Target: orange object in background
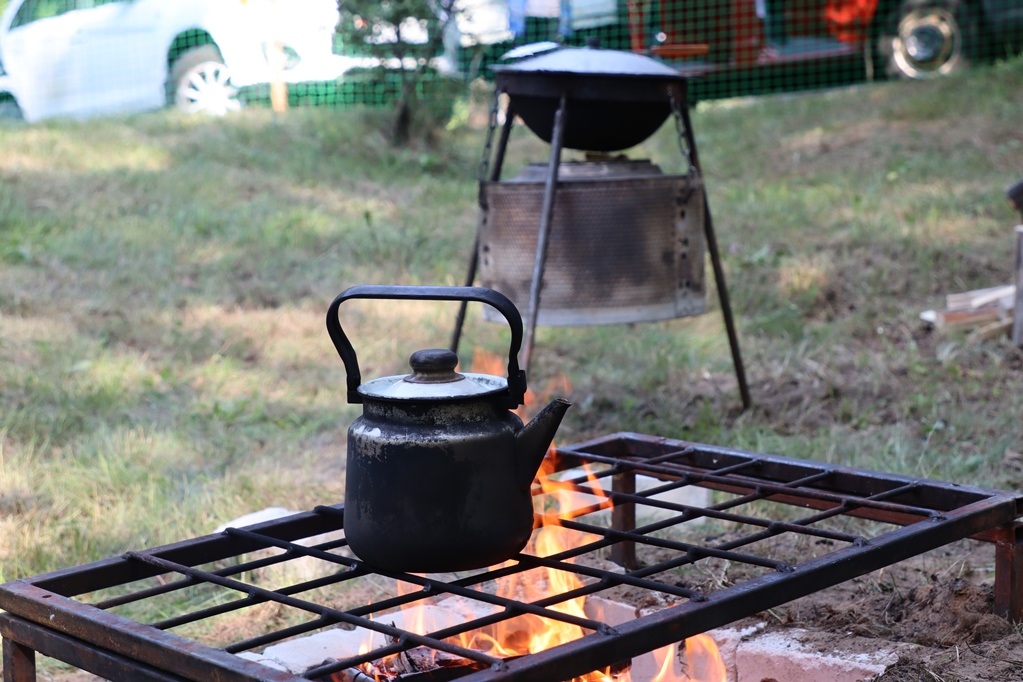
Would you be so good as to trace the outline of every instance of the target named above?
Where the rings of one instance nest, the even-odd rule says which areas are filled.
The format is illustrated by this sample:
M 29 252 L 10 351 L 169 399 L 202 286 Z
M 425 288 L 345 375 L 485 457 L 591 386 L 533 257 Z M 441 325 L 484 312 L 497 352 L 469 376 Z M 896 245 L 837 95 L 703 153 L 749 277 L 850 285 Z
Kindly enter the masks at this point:
M 825 20 L 827 24 L 829 33 L 840 41 L 850 43 L 858 43 L 867 39 L 869 26 L 876 12 L 878 0 L 828 0 L 825 9 Z
M 709 11 L 702 5 L 687 4 L 685 0 L 665 0 L 659 7 L 650 0 L 627 0 L 630 50 L 639 53 L 647 52 L 670 60 L 710 56 L 710 61 L 730 64 L 735 67 L 750 66 L 762 62 L 762 51 L 767 45 L 764 18 L 758 15 L 755 0 L 728 0 L 718 5 L 716 11 Z M 866 40 L 878 6 L 878 0 L 814 0 L 801 7 L 786 7 L 780 16 L 790 38 L 828 38 L 845 44 L 859 44 Z M 659 44 L 652 44 L 653 31 L 660 31 Z
M 651 7 L 651 0 L 627 0 L 628 16 L 628 23 L 630 43 L 630 49 L 634 52 L 640 53 L 646 49 L 646 30 L 647 14 Z
M 755 3 L 748 0 L 734 0 L 731 5 L 731 21 L 733 29 L 732 48 L 733 62 L 738 65 L 751 65 L 757 62 L 764 44 L 764 30 L 763 21 L 757 16 Z

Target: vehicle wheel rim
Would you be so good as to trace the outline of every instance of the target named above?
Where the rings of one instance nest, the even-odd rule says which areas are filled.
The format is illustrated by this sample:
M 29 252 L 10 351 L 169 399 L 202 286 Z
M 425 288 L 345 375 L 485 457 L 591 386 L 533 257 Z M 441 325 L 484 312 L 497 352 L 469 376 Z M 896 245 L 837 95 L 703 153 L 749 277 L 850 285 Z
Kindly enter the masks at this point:
M 954 70 L 962 58 L 962 41 L 961 30 L 955 16 L 947 10 L 938 8 L 929 8 L 914 11 L 903 17 L 899 23 L 897 35 L 893 38 L 893 57 L 898 68 L 906 75 L 915 78 L 925 78 L 946 74 Z
M 176 94 L 176 103 L 179 108 L 187 113 L 205 113 L 218 116 L 222 116 L 229 112 L 241 110 L 241 104 L 237 97 L 238 90 L 231 85 L 229 71 L 225 65 L 215 62 L 207 62 L 198 65 L 186 73 L 182 79 Z

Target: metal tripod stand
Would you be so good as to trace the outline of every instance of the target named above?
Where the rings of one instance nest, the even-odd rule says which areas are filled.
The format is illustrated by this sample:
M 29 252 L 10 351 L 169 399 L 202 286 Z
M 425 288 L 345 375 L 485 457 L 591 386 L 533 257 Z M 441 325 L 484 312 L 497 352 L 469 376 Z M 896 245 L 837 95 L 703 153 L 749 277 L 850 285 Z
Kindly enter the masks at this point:
M 551 145 L 526 316 L 520 366 L 528 371 L 534 341 L 548 247 L 566 127 L 571 108 L 568 92 L 562 91 L 554 118 Z M 498 124 L 499 97 L 503 92 L 499 78 L 490 114 L 490 120 L 478 178 L 479 186 L 480 222 L 475 243 L 470 257 L 465 286 L 473 286 L 476 277 L 478 264 L 479 235 L 488 218 L 488 210 L 485 183 L 499 181 L 509 138 L 515 120 L 514 99 L 510 99 L 504 113 L 504 120 L 496 148 L 493 148 L 493 140 Z M 743 409 L 748 409 L 752 405 L 750 396 L 709 204 L 703 192 L 704 234 L 714 273 L 718 296 L 725 324 Z M 667 85 L 667 95 L 675 122 L 681 152 L 688 162 L 690 172 L 701 176 L 700 163 L 688 109 L 685 80 Z M 463 302 L 459 308 L 450 346 L 457 353 L 467 305 Z

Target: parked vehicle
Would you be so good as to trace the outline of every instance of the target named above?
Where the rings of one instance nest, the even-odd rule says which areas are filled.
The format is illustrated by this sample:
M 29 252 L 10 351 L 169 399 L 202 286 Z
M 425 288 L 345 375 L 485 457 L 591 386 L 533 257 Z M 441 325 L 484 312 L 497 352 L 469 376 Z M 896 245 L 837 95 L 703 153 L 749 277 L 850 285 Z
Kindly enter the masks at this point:
M 964 69 L 976 62 L 1017 52 L 1023 47 L 1023 0 L 892 0 L 879 5 L 872 22 L 876 53 L 887 75 L 915 78 L 938 76 Z
M 6 72 L 0 58 L 0 121 L 7 119 L 18 119 L 22 118 L 22 113 L 18 104 L 13 95 L 10 93 L 13 88 L 13 84 Z
M 689 85 L 696 98 L 716 98 L 750 93 L 814 88 L 881 77 L 932 78 L 959 71 L 981 61 L 1018 52 L 1023 46 L 1023 0 L 658 0 L 569 0 L 560 3 L 529 0 L 526 6 L 538 9 L 502 35 L 492 30 L 488 33 L 501 38 L 469 52 L 478 73 L 516 46 L 554 40 L 580 46 L 596 36 L 603 47 L 627 50 L 661 57 L 694 78 Z M 494 0 L 465 0 L 486 3 Z
M 856 53 L 883 75 L 911 78 L 924 78 L 956 72 L 983 58 L 1005 53 L 1023 38 L 1023 0 L 789 0 L 732 0 L 728 5 L 730 30 L 717 35 L 695 34 L 701 24 L 692 13 L 700 9 L 691 2 L 675 2 L 662 5 L 662 43 L 649 46 L 652 51 L 670 54 L 678 43 L 706 43 L 716 58 L 710 62 L 730 67 L 837 58 Z M 638 35 L 630 30 L 634 49 Z
M 278 79 L 286 83 L 335 81 L 360 60 L 333 54 L 332 43 L 338 16 L 336 0 L 10 0 L 0 19 L 0 116 L 21 117 L 29 121 L 58 116 L 82 117 L 102 114 L 136 112 L 174 105 L 186 111 L 219 114 L 239 108 L 238 89 Z

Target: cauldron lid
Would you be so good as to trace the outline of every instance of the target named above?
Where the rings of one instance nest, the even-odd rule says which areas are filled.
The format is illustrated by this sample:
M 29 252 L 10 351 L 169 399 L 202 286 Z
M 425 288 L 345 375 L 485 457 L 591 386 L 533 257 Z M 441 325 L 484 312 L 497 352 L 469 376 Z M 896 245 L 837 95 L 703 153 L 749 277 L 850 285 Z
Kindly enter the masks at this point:
M 538 73 L 611 76 L 681 80 L 682 76 L 678 71 L 649 57 L 624 51 L 587 47 L 582 48 L 563 48 L 551 51 L 510 64 L 496 65 L 491 68 L 498 74 L 520 74 Z

